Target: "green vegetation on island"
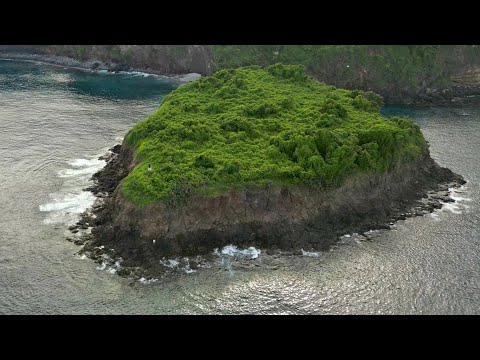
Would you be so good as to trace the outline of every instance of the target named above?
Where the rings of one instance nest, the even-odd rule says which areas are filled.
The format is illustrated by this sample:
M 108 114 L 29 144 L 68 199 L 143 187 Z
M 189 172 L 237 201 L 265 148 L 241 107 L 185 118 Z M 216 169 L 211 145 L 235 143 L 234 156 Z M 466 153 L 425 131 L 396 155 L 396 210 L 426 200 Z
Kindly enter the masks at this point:
M 127 136 L 126 142 L 134 151 L 138 166 L 123 180 L 121 188 L 127 199 L 140 206 L 163 200 L 176 205 L 193 193 L 208 195 L 219 194 L 229 189 L 247 186 L 314 186 L 320 190 L 340 186 L 346 178 L 357 174 L 386 172 L 401 163 L 412 161 L 423 153 L 426 144 L 419 127 L 407 119 L 395 117 L 388 119 L 379 114 L 383 99 L 372 92 L 350 91 L 323 84 L 306 75 L 304 66 L 275 64 L 264 68 L 257 66 L 221 70 L 211 76 L 183 85 L 165 97 L 158 110 L 134 126 Z M 147 171 L 150 163 L 153 171 Z

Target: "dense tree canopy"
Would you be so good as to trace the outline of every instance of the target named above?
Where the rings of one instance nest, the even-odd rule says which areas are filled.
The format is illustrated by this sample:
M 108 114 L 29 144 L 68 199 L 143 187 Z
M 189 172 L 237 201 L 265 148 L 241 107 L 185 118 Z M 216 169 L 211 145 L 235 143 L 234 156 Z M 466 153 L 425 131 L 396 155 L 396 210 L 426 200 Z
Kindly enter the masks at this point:
M 265 68 L 257 66 L 223 70 L 180 87 L 165 97 L 159 109 L 132 129 L 127 136 L 127 142 L 134 150 L 139 164 L 122 183 L 122 189 L 127 199 L 139 205 L 145 205 L 161 200 L 174 203 L 193 193 L 208 195 L 218 194 L 228 189 L 249 186 L 314 186 L 325 189 L 341 185 L 346 177 L 361 173 L 385 172 L 400 163 L 411 161 L 421 154 L 425 146 L 425 141 L 418 126 L 403 118 L 386 119 L 379 114 L 383 99 L 371 92 L 350 91 L 328 86 L 307 76 L 303 66 L 274 64 Z M 148 164 L 152 164 L 153 172 L 147 171 Z

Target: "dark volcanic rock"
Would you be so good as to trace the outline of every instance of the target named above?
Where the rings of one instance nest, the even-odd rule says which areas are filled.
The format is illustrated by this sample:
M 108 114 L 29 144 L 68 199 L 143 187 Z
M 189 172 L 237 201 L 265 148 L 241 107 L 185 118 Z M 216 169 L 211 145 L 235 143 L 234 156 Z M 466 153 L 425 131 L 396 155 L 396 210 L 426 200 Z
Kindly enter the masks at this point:
M 115 65 L 111 65 L 109 69 L 111 72 L 128 71 L 129 71 L 130 67 L 126 64 L 113 64 Z
M 107 165 L 100 171 L 94 174 L 91 178 L 95 181 L 95 185 L 87 189 L 96 195 L 103 193 L 111 194 L 122 179 L 127 176 L 131 169 L 135 166 L 133 163 L 133 153 L 125 146 L 117 145 L 110 150 L 110 155 L 102 157 L 101 158 L 108 161 Z
M 273 252 L 279 250 L 301 254 L 301 249 L 327 250 L 342 235 L 348 233 L 365 233 L 372 229 L 387 229 L 395 221 L 416 215 L 422 215 L 442 207 L 442 202 L 448 201 L 448 187 L 458 187 L 465 182 L 462 177 L 445 168 L 438 166 L 427 153 L 415 163 L 401 166 L 389 173 L 369 176 L 365 175 L 349 179 L 339 188 L 328 192 L 305 188 L 270 188 L 254 190 L 231 191 L 219 196 L 205 198 L 192 196 L 187 204 L 182 207 L 170 207 L 163 203 L 157 203 L 140 209 L 124 199 L 121 191 L 113 191 L 135 165 L 132 151 L 124 144 L 121 149 L 117 148 L 106 167 L 94 176 L 96 183 L 95 191 L 109 193 L 102 206 L 94 209 L 96 217 L 88 222 L 94 225 L 91 239 L 85 244 L 84 251 L 92 253 L 98 259 L 101 253 L 100 246 L 115 250 L 116 255 L 125 258 L 124 267 L 142 267 L 152 273 L 164 272 L 164 266 L 159 264 L 160 259 L 171 256 L 188 256 L 211 253 L 213 249 L 232 244 L 242 247 L 255 246 Z

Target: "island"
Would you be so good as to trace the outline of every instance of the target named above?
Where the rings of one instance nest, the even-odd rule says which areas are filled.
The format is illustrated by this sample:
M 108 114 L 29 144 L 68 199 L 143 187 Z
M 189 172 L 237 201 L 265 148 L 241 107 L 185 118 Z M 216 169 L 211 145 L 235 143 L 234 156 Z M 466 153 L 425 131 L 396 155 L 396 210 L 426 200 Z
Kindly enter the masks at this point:
M 382 97 L 370 91 L 347 90 L 324 84 L 307 75 L 304 66 L 275 64 L 266 67 L 252 66 L 223 70 L 181 86 L 164 98 L 157 111 L 133 127 L 121 144 L 112 149 L 107 166 L 94 176 L 96 183 L 91 189 L 100 199 L 91 212 L 85 214 L 76 226 L 93 226 L 91 233 L 84 235 L 82 252 L 96 259 L 122 259 L 122 273 L 127 275 L 141 268 L 143 273 L 156 274 L 163 272 L 162 259 L 177 256 L 191 257 L 210 254 L 216 249 L 232 244 L 242 248 L 253 246 L 268 252 L 326 251 L 344 234 L 387 228 L 396 220 L 415 215 L 424 215 L 450 201 L 448 189 L 465 183 L 461 176 L 439 166 L 429 155 L 429 147 L 418 126 L 407 118 L 396 117 L 386 118 L 381 115 Z

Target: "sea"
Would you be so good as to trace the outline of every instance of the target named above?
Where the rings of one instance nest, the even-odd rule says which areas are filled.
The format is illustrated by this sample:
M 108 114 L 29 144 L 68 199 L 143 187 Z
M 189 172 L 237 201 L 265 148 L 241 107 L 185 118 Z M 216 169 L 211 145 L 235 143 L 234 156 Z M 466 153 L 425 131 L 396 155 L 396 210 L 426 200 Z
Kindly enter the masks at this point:
M 425 107 L 387 106 L 381 111 L 387 116 L 398 115 L 411 117 L 421 128 L 430 145 L 431 156 L 440 164 L 463 176 L 468 182 L 452 194 L 456 201 L 431 214 L 400 221 L 390 230 L 380 232 L 373 228 L 368 238 L 355 234 L 347 234 L 327 252 L 317 252 L 305 248 L 301 255 L 270 256 L 260 249 L 239 249 L 235 244 L 216 250 L 214 260 L 196 269 L 189 268 L 187 259 L 163 259 L 162 263 L 171 270 L 162 278 L 134 280 L 118 276 L 115 268 L 109 268 L 77 254 L 80 247 L 66 240 L 68 229 L 95 200 L 92 194 L 83 190 L 91 184 L 91 176 L 106 164 L 99 157 L 116 144 L 120 143 L 128 130 L 155 110 L 167 94 L 198 75 L 167 77 L 135 72 L 108 73 L 66 68 L 29 61 L 0 60 L 0 314 L 480 314 L 480 106 Z

